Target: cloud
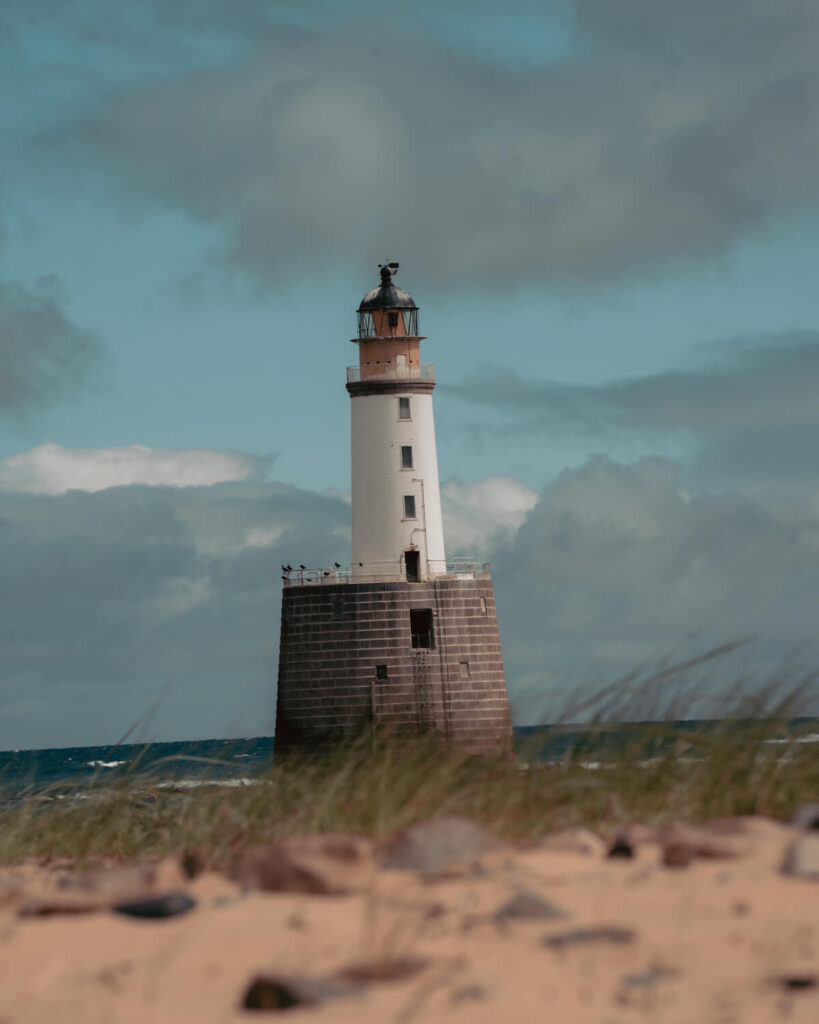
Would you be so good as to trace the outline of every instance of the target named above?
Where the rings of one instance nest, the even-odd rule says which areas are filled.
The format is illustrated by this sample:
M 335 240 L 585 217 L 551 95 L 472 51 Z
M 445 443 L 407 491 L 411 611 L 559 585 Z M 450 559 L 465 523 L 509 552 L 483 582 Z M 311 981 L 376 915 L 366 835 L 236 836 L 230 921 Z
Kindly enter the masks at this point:
M 598 456 L 548 485 L 512 541 L 492 552 L 504 655 L 519 720 L 548 712 L 661 657 L 754 636 L 742 667 L 719 668 L 711 681 L 711 694 L 725 696 L 726 686 L 743 673 L 759 680 L 779 670 L 815 639 L 814 609 L 819 586 L 819 505 L 770 497 L 764 501 L 733 493 L 691 495 L 681 486 L 678 467 L 666 459 L 648 458 L 626 466 Z M 806 652 L 808 668 L 815 668 L 816 646 Z
M 523 522 L 527 513 L 537 502 L 537 493 L 520 481 L 507 477 L 491 477 L 484 480 L 469 483 L 453 480 L 444 482 L 441 488 L 445 535 L 447 539 L 447 549 L 450 556 L 465 555 L 483 556 L 499 539 L 513 535 Z
M 237 480 L 205 486 L 123 485 L 93 492 L 71 490 L 58 495 L 0 492 L 0 611 L 0 748 L 110 742 L 156 708 L 141 737 L 157 739 L 269 733 L 273 730 L 281 563 L 323 565 L 349 560 L 349 505 L 341 498 L 258 480 Z M 687 639 L 700 630 L 697 646 L 758 634 L 751 658 L 759 672 L 777 668 L 815 633 L 814 608 L 819 579 L 819 489 L 811 501 L 757 500 L 734 494 L 690 495 L 681 487 L 678 466 L 653 458 L 624 466 L 600 457 L 548 485 L 536 501 L 527 487 L 507 478 L 444 486 L 449 548 L 454 553 L 467 542 L 492 562 L 507 677 L 518 723 L 561 711 L 565 703 L 670 650 L 688 650 Z M 713 682 L 715 692 L 727 679 L 718 673 Z
M 614 5 L 593 0 L 543 9 L 509 4 L 506 18 L 525 12 L 550 55 L 543 63 L 515 64 L 504 55 L 455 46 L 418 19 L 368 5 L 308 6 L 300 22 L 289 5 L 267 5 L 267 27 L 257 5 L 210 5 L 213 30 L 238 34 L 247 46 L 231 62 L 170 76 L 165 66 L 152 82 L 106 92 L 92 110 L 41 137 L 38 151 L 64 182 L 70 162 L 96 194 L 105 187 L 123 208 L 174 210 L 224 230 L 222 259 L 267 282 L 352 264 L 363 270 L 388 239 L 414 267 L 419 286 L 509 287 L 521 282 L 597 282 L 633 273 L 652 274 L 689 260 L 718 255 L 774 219 L 815 207 L 819 198 L 819 124 L 814 116 L 819 98 L 819 8 L 806 4 L 691 1 L 683 13 L 643 0 Z M 158 16 L 194 31 L 191 5 L 177 4 Z M 568 16 L 573 29 L 558 59 L 548 42 Z M 481 7 L 474 19 L 498 15 Z
M 158 703 L 155 716 L 142 734 L 147 739 L 272 733 L 275 708 L 276 653 L 282 561 L 314 560 L 323 565 L 342 558 L 349 545 L 349 506 L 342 501 L 278 484 L 239 481 L 203 487 L 121 486 L 95 492 L 71 491 L 61 495 L 0 493 L 0 678 L 3 712 L 0 716 L 0 748 L 113 742 Z
M 101 343 L 95 334 L 72 323 L 65 309 L 66 297 L 58 278 L 50 276 L 40 279 L 32 289 L 15 282 L 0 282 L 0 416 L 23 415 L 38 409 L 77 388 L 84 380 L 101 355 Z
M 693 466 L 700 483 L 730 479 L 751 484 L 771 482 L 809 485 L 819 483 L 819 406 L 815 394 L 815 382 L 819 377 L 819 335 L 813 331 L 791 332 L 698 347 L 695 365 L 640 377 L 620 379 L 593 386 L 525 379 L 506 369 L 486 367 L 449 390 L 466 400 L 497 410 L 516 431 L 569 431 L 600 440 L 636 436 L 650 450 L 659 440 L 673 436 L 694 443 Z
M 149 447 L 137 444 L 123 447 L 100 449 L 67 449 L 55 443 L 46 443 L 29 451 L 0 459 L 0 491 L 57 495 L 72 490 L 91 492 L 132 484 L 163 485 L 178 487 L 207 486 L 223 482 L 259 478 L 269 467 L 271 460 L 237 452 L 201 449 L 173 450 Z

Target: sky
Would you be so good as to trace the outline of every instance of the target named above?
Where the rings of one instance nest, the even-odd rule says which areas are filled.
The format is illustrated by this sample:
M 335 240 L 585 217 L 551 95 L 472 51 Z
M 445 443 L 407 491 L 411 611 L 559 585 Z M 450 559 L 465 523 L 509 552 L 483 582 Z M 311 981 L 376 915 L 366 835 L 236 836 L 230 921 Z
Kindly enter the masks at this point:
M 512 712 L 518 725 L 553 719 L 594 689 L 713 645 L 749 640 L 738 654 L 709 667 L 696 713 L 710 713 L 745 680 L 797 682 L 816 665 L 815 608 L 819 590 L 819 334 L 815 279 L 819 247 L 819 8 L 803 0 L 691 0 L 682 6 L 645 0 L 372 3 L 346 0 L 3 0 L 0 28 L 0 749 L 112 743 L 126 733 L 157 740 L 273 733 L 281 563 L 324 565 L 349 559 L 349 417 L 344 368 L 355 361 L 355 309 L 385 260 L 400 260 L 399 282 L 418 302 L 425 358 L 436 365 L 435 408 L 448 554 L 491 559 Z

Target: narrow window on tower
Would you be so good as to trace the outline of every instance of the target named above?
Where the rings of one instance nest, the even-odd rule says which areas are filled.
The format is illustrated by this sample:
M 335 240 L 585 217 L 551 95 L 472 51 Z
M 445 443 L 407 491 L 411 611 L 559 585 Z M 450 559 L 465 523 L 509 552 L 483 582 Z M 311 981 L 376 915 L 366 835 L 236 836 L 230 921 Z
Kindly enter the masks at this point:
M 404 420 L 411 420 L 410 396 L 399 396 L 398 401 L 398 418 Z
M 480 599 L 480 607 L 482 615 L 487 613 L 487 605 L 485 597 L 481 596 Z
M 382 681 L 388 679 L 388 666 L 384 664 L 376 665 L 376 680 Z
M 465 679 L 470 679 L 469 661 L 462 661 L 459 663 L 460 673 L 460 678 Z
M 411 446 L 401 446 L 401 465 L 402 469 L 413 469 L 413 455 Z
M 404 519 L 416 519 L 415 497 L 412 495 L 405 495 L 403 499 L 404 507 Z

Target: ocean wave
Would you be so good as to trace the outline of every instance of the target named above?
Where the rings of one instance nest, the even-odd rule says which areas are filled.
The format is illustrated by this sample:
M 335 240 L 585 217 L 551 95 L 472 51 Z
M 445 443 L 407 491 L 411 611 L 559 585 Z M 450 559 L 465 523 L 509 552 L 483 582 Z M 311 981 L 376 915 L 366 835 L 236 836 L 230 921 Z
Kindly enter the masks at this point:
M 809 744 L 819 743 L 819 733 L 809 733 L 804 736 L 793 738 L 773 738 L 762 740 L 761 743 L 772 744 Z
M 206 787 L 212 787 L 233 788 L 251 786 L 260 784 L 261 780 L 243 777 L 224 779 L 189 779 L 169 780 L 158 783 L 154 786 L 155 789 L 174 790 L 188 790 Z
M 101 760 L 92 760 L 85 763 L 90 767 L 107 768 L 113 768 L 127 763 L 126 760 L 105 761 Z

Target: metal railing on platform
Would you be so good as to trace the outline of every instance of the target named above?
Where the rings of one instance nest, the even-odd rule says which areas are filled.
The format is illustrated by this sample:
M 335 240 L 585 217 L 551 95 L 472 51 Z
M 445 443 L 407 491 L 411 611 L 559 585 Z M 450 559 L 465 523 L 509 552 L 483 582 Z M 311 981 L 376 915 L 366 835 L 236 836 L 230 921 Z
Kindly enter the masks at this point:
M 362 565 L 357 567 L 336 565 L 326 568 L 294 568 L 287 566 L 282 566 L 282 578 L 285 588 L 292 587 L 331 585 L 380 582 L 407 582 L 406 572 L 393 563 L 385 564 Z M 490 575 L 490 563 L 467 559 L 456 559 L 446 563 L 445 572 L 436 572 L 427 579 L 417 582 L 432 582 L 443 579 L 488 579 Z
M 420 364 L 398 365 L 389 363 L 369 364 L 351 366 L 347 367 L 347 383 L 358 383 L 363 381 L 384 379 L 395 380 L 408 379 L 425 379 L 434 380 L 434 364 Z

